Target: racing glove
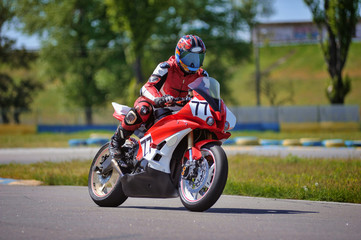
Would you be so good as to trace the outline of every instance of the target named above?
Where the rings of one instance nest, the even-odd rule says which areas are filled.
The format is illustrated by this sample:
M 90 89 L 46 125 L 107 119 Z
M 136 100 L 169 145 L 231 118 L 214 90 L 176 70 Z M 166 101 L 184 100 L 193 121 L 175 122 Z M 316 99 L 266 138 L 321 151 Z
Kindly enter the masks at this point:
M 172 104 L 174 101 L 174 97 L 170 95 L 167 95 L 157 98 L 154 100 L 156 108 L 157 107 L 163 107 L 167 104 Z

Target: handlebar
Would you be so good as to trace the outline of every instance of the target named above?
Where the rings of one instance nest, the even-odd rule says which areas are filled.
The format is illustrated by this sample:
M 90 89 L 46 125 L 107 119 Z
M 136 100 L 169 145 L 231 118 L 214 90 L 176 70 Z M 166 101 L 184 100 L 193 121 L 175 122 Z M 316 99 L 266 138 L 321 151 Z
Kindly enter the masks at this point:
M 172 104 L 170 105 L 183 106 L 185 105 L 192 99 L 188 96 L 183 98 L 181 97 L 174 98 L 174 100 Z
M 154 107 L 158 108 L 161 107 L 182 106 L 181 107 L 188 103 L 189 102 L 191 98 L 189 96 L 185 97 L 181 97 L 173 98 L 173 101 L 171 102 L 166 103 L 162 102 L 162 99 L 160 98 L 155 99 L 154 103 L 155 101 Z

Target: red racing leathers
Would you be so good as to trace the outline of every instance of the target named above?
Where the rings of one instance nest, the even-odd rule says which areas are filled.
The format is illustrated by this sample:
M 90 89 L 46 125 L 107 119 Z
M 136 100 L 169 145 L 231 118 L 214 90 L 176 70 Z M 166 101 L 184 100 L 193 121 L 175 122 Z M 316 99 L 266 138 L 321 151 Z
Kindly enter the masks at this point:
M 194 74 L 190 74 L 184 73 L 178 65 L 175 59 L 175 56 L 171 56 L 168 61 L 160 63 L 153 72 L 148 81 L 141 89 L 141 96 L 136 100 L 134 104 L 134 108 L 137 114 L 138 119 L 132 124 L 127 124 L 127 122 L 122 123 L 122 126 L 125 130 L 132 131 L 136 130 L 142 123 L 146 123 L 149 119 L 152 113 L 152 106 L 156 98 L 161 97 L 166 95 L 170 95 L 174 97 L 186 97 L 188 93 L 188 85 L 198 78 L 202 76 L 208 76 L 207 72 L 201 68 Z
M 124 119 L 119 125 L 111 139 L 109 150 L 112 157 L 119 159 L 121 154 L 120 148 L 124 143 L 127 138 L 131 136 L 133 132 L 137 129 L 144 123 L 146 123 L 146 127 L 154 118 L 151 118 L 153 111 L 153 107 L 155 99 L 166 95 L 170 95 L 174 97 L 186 97 L 188 93 L 188 85 L 201 76 L 208 76 L 208 73 L 204 70 L 200 68 L 196 73 L 191 74 L 184 73 L 178 65 L 175 59 L 175 56 L 171 56 L 168 61 L 159 64 L 150 77 L 148 81 L 141 89 L 140 97 L 135 101 L 134 106 L 127 114 Z

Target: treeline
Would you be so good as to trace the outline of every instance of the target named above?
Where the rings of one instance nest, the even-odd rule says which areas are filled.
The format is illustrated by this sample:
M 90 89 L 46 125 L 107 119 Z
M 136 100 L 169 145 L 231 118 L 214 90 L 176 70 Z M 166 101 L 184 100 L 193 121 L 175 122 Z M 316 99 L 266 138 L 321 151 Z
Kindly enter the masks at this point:
M 252 58 L 252 41 L 244 41 L 241 36 L 255 28 L 260 16 L 270 16 L 273 12 L 273 1 L 269 0 L 108 0 L 0 0 L 0 74 L 0 106 L 4 122 L 8 121 L 6 109 L 17 108 L 16 104 L 27 110 L 34 94 L 43 85 L 53 81 L 59 82 L 60 88 L 68 102 L 84 109 L 88 125 L 93 123 L 93 107 L 102 105 L 110 99 L 122 99 L 123 103 L 131 105 L 139 93 L 140 86 L 145 83 L 153 70 L 159 62 L 167 60 L 174 52 L 176 43 L 181 36 L 187 34 L 198 34 L 205 42 L 207 49 L 205 68 L 210 75 L 222 83 L 222 96 L 229 99 L 227 79 L 230 79 L 237 65 Z M 333 38 L 325 44 L 325 54 L 333 82 L 328 93 L 331 99 L 336 95 L 335 101 L 343 101 L 344 96 L 350 89 L 348 79 L 345 83 L 342 77 L 342 68 L 346 60 L 349 43 L 349 36 L 359 15 L 359 6 L 360 0 L 342 1 L 324 0 L 324 8 L 319 1 L 304 0 L 315 17 L 315 21 L 320 27 L 327 25 Z M 23 33 L 32 35 L 37 34 L 42 41 L 38 55 L 14 49 L 14 39 L 8 39 L 5 34 L 5 23 L 17 23 Z M 16 78 L 6 69 L 25 68 L 30 66 L 37 74 L 28 78 Z M 24 96 L 21 104 L 15 103 L 15 94 Z M 346 32 L 340 30 L 346 29 L 346 25 L 351 25 Z M 346 39 L 339 37 L 347 35 Z
M 204 40 L 208 51 L 205 63 L 205 69 L 214 77 L 223 83 L 222 90 L 227 93 L 226 80 L 230 78 L 233 70 L 232 66 L 241 61 L 251 57 L 251 44 L 240 39 L 240 34 L 250 29 L 248 23 L 258 15 L 263 14 L 268 14 L 272 8 L 271 1 L 243 1 L 253 3 L 246 6 L 254 8 L 252 13 L 242 17 L 244 6 L 237 1 L 215 0 L 175 0 L 171 1 L 165 0 L 71 0 L 67 1 L 49 0 L 0 0 L 1 9 L 6 11 L 0 26 L 7 21 L 19 21 L 22 25 L 22 31 L 27 34 L 38 34 L 42 40 L 42 44 L 37 61 L 37 67 L 41 62 L 41 71 L 46 78 L 37 80 L 44 83 L 55 80 L 61 81 L 65 97 L 69 102 L 85 109 L 85 114 L 88 124 L 92 124 L 92 108 L 103 104 L 109 99 L 122 98 L 125 103 L 132 104 L 138 93 L 141 85 L 146 81 L 153 70 L 159 62 L 167 60 L 174 52 L 175 46 L 179 38 L 185 34 L 197 34 Z M 8 48 L 12 46 L 6 46 L 1 42 L 2 47 Z M 2 30 L 0 37 L 4 39 Z
M 29 70 L 31 62 L 33 62 L 37 59 L 38 54 L 34 52 L 30 52 L 25 49 L 13 49 L 16 41 L 5 36 L 4 34 L 6 22 L 15 17 L 15 13 L 11 7 L 11 4 L 7 1 L 2 0 L 0 3 L 0 112 L 2 123 L 10 123 L 10 115 L 13 115 L 13 119 L 15 123 L 20 123 L 20 114 L 25 111 L 28 111 L 35 91 L 42 88 L 42 84 L 31 77 L 13 77 L 11 73 L 14 69 L 24 69 Z

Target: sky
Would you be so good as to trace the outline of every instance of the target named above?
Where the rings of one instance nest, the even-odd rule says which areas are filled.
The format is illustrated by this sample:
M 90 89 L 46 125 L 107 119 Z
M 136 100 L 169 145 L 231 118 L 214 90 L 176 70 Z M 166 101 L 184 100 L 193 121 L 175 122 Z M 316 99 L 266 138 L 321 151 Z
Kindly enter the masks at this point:
M 302 0 L 274 0 L 274 7 L 275 13 L 268 18 L 262 18 L 260 22 L 275 22 L 296 21 L 312 21 L 312 16 L 309 10 Z M 19 32 L 14 29 L 10 29 L 6 31 L 6 35 L 12 38 L 17 39 L 16 45 L 17 49 L 23 46 L 28 49 L 40 49 L 40 40 L 35 36 L 28 36 L 23 34 Z
M 303 0 L 274 0 L 274 5 L 273 5 L 275 12 L 272 16 L 267 19 L 264 20 L 266 21 L 274 22 L 293 21 L 312 21 L 312 15 L 310 11 L 306 5 Z

